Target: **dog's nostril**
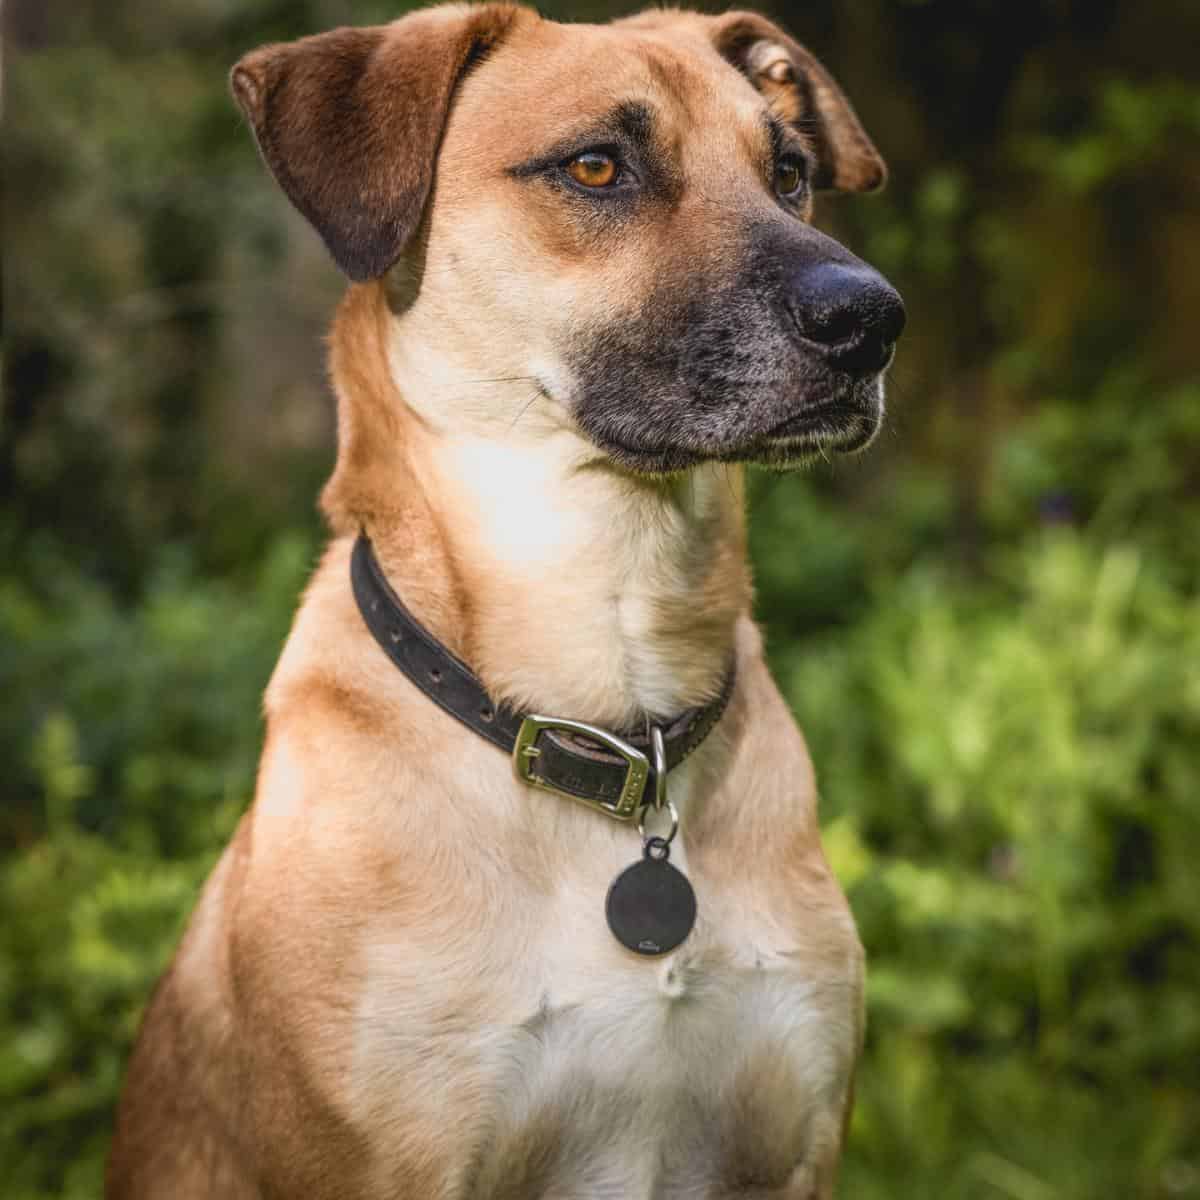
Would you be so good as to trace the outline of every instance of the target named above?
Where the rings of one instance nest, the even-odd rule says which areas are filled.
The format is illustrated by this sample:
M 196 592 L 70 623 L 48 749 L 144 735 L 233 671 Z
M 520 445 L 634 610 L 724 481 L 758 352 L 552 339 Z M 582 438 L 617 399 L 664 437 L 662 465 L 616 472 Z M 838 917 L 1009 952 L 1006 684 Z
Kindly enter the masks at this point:
M 834 351 L 831 357 L 835 365 L 841 369 L 853 373 L 867 375 L 882 371 L 891 360 L 895 347 L 895 342 L 883 342 L 867 336 Z
M 812 340 L 827 344 L 832 344 L 845 341 L 855 336 L 859 328 L 859 318 L 849 307 L 806 313 L 801 312 L 800 321 L 802 332 Z

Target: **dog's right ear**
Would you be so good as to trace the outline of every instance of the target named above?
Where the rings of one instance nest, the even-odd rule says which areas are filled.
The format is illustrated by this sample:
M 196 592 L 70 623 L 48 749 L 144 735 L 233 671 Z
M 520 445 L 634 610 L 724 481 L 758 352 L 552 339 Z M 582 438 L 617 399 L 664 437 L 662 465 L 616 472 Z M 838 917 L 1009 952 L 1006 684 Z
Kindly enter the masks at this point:
M 244 56 L 231 71 L 232 92 L 252 125 L 262 156 L 289 199 L 319 232 L 340 268 L 355 282 L 379 278 L 396 262 L 420 221 L 431 186 L 437 152 L 453 92 L 461 76 L 503 37 L 524 10 L 511 4 L 479 5 L 450 5 L 421 11 L 384 26 L 339 29 L 290 43 L 267 45 Z
M 884 185 L 887 169 L 877 149 L 865 132 L 846 96 L 816 58 L 772 21 L 754 12 L 732 11 L 714 19 L 718 50 L 764 95 L 776 117 L 797 126 L 812 144 L 818 160 L 813 182 L 816 188 L 851 192 L 872 191 Z

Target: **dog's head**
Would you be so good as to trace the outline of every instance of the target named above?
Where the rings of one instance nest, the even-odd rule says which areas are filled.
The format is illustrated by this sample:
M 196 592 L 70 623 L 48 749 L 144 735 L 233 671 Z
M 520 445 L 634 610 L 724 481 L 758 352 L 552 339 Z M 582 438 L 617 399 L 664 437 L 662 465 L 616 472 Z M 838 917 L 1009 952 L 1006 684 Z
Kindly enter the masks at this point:
M 233 90 L 254 127 L 264 158 L 289 197 L 318 230 L 341 268 L 354 281 L 384 279 L 397 322 L 419 332 L 447 377 L 528 381 L 536 398 L 611 459 L 634 472 L 663 473 L 712 459 L 790 465 L 824 448 L 855 450 L 870 441 L 882 418 L 882 378 L 905 320 L 899 295 L 877 272 L 809 225 L 814 190 L 864 191 L 882 185 L 885 167 L 838 86 L 807 51 L 764 17 L 739 11 L 716 17 L 659 10 L 607 26 L 561 25 L 509 5 L 434 7 L 381 27 L 341 30 L 252 52 L 233 70 Z M 444 422 L 512 422 L 516 392 L 492 404 L 447 384 Z

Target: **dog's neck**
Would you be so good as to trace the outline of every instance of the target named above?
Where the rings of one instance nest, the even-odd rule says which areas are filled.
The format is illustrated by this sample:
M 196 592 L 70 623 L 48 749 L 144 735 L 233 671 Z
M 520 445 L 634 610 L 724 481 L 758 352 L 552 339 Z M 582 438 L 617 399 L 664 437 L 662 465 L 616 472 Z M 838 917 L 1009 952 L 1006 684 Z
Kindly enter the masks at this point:
M 494 695 L 520 709 L 589 720 L 615 728 L 629 727 L 646 715 L 665 719 L 717 695 L 732 656 L 735 622 L 749 601 L 740 468 L 712 463 L 669 479 L 643 479 L 618 471 L 578 434 L 558 407 L 524 380 L 478 382 L 488 372 L 457 369 L 422 348 L 417 368 L 385 321 L 387 386 L 377 367 L 364 374 L 362 358 L 350 369 L 345 328 L 334 334 L 334 374 L 342 410 L 339 466 L 324 500 L 337 525 L 348 526 L 345 498 L 352 496 L 352 520 L 366 527 L 389 581 L 422 623 L 477 672 Z M 386 460 L 364 468 L 364 421 L 376 420 L 373 439 L 390 439 Z M 390 396 L 361 395 L 363 387 L 390 390 Z M 375 479 L 367 488 L 349 472 Z M 462 413 L 465 396 L 474 414 Z

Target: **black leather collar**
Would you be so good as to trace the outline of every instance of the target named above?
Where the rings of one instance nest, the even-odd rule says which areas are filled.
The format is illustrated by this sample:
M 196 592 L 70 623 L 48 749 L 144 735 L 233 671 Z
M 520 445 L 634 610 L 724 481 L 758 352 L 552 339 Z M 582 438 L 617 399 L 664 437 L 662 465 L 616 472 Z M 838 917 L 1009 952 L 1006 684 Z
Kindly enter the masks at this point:
M 503 705 L 494 705 L 474 673 L 418 623 L 388 584 L 366 534 L 358 537 L 351 559 L 351 579 L 355 598 L 366 625 L 391 660 L 420 690 L 466 726 L 510 755 L 527 718 Z M 564 793 L 629 820 L 630 759 L 605 748 L 605 742 L 557 728 L 540 729 L 526 775 L 527 781 L 550 790 Z M 719 720 L 733 691 L 734 673 L 732 663 L 719 696 L 707 705 L 687 710 L 661 728 L 668 772 L 696 749 Z M 623 741 L 649 758 L 649 734 L 644 730 L 606 737 L 614 744 Z M 635 807 L 651 802 L 656 792 L 653 761 L 645 763 L 645 775 Z

